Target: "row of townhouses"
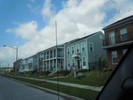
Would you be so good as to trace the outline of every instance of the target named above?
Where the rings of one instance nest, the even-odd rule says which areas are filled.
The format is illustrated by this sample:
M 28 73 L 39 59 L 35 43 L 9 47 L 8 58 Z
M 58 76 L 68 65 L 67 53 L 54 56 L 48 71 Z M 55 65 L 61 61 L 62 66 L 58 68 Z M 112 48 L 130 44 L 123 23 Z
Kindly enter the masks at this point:
M 92 69 L 96 67 L 96 63 L 100 58 L 102 59 L 106 59 L 106 54 L 102 47 L 103 43 L 103 38 L 104 36 L 102 32 L 100 31 L 90 35 L 67 42 L 61 45 L 54 46 L 52 47 L 39 52 L 36 54 L 27 58 L 23 59 L 21 59 L 15 62 L 14 65 L 16 69 L 16 71 L 21 72 L 33 71 L 37 70 L 44 71 L 51 71 L 51 72 L 59 70 L 72 70 L 76 69 L 77 70 L 88 69 L 88 70 Z
M 84 37 L 72 40 L 61 45 L 54 46 L 45 50 L 41 51 L 34 55 L 25 59 L 22 59 L 14 63 L 14 65 L 17 71 L 21 72 L 28 71 L 40 70 L 43 71 L 48 71 L 67 70 L 72 70 L 76 69 L 79 70 L 86 69 L 90 70 L 97 67 L 101 67 L 96 65 L 97 62 L 103 60 L 107 60 L 107 65 L 108 69 L 114 69 L 117 65 L 120 60 L 125 53 L 128 48 L 133 41 L 133 16 L 128 16 L 130 17 L 125 18 L 107 26 L 104 29 L 103 27 L 104 33 L 103 33 L 100 31 Z

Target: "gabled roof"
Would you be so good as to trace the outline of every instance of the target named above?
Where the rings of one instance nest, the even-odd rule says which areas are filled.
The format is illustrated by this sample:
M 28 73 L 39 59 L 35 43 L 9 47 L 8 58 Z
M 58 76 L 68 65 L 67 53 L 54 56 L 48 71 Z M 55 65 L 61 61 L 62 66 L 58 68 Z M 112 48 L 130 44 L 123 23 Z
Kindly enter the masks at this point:
M 113 28 L 117 26 L 119 26 L 123 24 L 130 23 L 128 22 L 133 22 L 133 15 L 130 16 L 115 22 L 103 28 L 103 30 L 105 30 Z
M 78 38 L 65 43 L 66 44 L 73 43 L 78 41 L 92 36 L 96 34 L 101 33 L 101 31 L 100 31 L 93 33 L 84 37 Z
M 56 48 L 56 45 L 53 46 L 48 48 L 38 52 L 38 53 L 36 54 L 41 53 L 48 50 L 55 48 Z M 64 45 L 65 44 L 61 44 L 57 45 L 57 48 L 63 47 Z

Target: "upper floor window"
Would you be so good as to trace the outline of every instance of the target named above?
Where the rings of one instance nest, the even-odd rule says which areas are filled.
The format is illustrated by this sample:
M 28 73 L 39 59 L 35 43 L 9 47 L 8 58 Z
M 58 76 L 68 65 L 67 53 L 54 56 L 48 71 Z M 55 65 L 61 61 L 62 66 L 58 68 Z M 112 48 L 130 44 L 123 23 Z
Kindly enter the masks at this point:
M 94 44 L 91 42 L 89 42 L 89 51 L 94 51 Z
M 47 59 L 49 59 L 49 51 L 47 51 Z
M 74 47 L 72 45 L 71 50 L 72 50 L 72 54 L 74 54 Z
M 85 51 L 85 45 L 84 41 L 81 45 L 82 49 L 82 51 Z
M 126 41 L 127 39 L 127 28 L 124 28 L 120 30 L 120 35 L 121 41 Z
M 43 58 L 43 53 L 40 53 L 39 56 L 39 58 Z
M 25 69 L 25 66 L 23 64 L 22 69 Z
M 70 53 L 69 46 L 67 49 L 67 53 L 69 56 Z
M 56 57 L 56 49 L 54 49 L 54 57 Z
M 76 45 L 76 49 L 77 53 L 81 52 L 79 51 L 80 47 L 79 49 L 79 44 Z
M 50 58 L 52 58 L 53 53 L 51 49 L 50 52 Z
M 112 60 L 112 64 L 117 64 L 118 62 L 118 60 L 117 51 L 112 51 L 111 54 Z
M 46 58 L 46 52 L 44 52 L 44 61 Z
M 109 33 L 109 43 L 111 44 L 115 44 L 115 32 L 113 31 Z
M 32 63 L 29 64 L 29 69 L 33 68 L 32 67 Z

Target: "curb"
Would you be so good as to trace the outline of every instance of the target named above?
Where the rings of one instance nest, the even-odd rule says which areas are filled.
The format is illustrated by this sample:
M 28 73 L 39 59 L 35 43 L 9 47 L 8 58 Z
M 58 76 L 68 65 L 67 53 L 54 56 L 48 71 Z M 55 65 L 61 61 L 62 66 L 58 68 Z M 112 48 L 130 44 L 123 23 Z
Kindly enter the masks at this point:
M 61 92 L 57 93 L 59 92 L 51 89 L 50 89 L 42 87 L 35 85 L 22 81 L 11 78 L 8 77 L 8 78 L 16 81 L 27 85 L 41 90 L 54 94 L 58 95 L 59 93 L 59 97 L 60 96 L 65 98 L 65 100 L 84 100 L 84 99 L 77 97 L 67 94 Z

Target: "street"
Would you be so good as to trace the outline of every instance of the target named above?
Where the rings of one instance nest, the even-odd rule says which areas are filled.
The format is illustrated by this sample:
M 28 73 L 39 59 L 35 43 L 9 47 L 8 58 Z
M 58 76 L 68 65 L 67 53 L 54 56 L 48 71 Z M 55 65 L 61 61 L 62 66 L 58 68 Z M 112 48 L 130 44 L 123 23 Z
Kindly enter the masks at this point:
M 58 100 L 58 96 L 53 94 L 48 93 L 44 91 L 34 88 L 18 82 L 12 80 L 5 77 L 0 76 L 0 100 Z M 64 98 L 60 97 L 59 96 L 59 100 L 64 100 Z

